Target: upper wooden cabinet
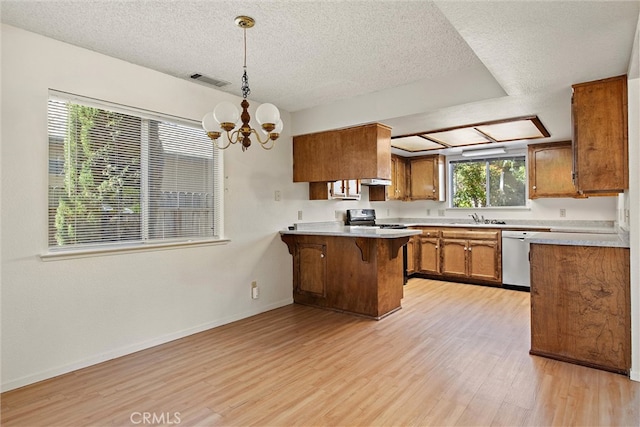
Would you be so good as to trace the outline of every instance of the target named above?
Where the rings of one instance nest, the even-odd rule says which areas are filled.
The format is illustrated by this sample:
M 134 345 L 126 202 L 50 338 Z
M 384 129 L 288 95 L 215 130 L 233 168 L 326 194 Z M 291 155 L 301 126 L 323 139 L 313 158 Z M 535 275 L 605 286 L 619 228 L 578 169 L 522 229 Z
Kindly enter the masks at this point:
M 530 199 L 550 197 L 577 197 L 578 193 L 573 183 L 572 170 L 573 161 L 572 144 L 570 140 L 565 142 L 536 144 L 528 146 L 529 194 Z
M 628 188 L 628 141 L 627 106 L 627 75 L 573 85 L 572 109 L 573 129 L 574 177 L 577 190 L 582 193 L 592 193 L 621 192 Z
M 355 127 L 321 132 L 293 137 L 293 182 L 330 182 L 341 180 L 376 178 L 391 180 L 391 128 L 379 123 L 375 123 Z
M 445 157 L 441 155 L 430 155 L 428 156 L 409 158 L 409 184 L 410 192 L 409 196 L 410 200 L 426 200 L 445 201 Z
M 391 159 L 391 185 L 387 187 L 387 200 L 405 200 L 407 196 L 406 185 L 407 180 L 406 163 L 406 159 L 392 154 Z

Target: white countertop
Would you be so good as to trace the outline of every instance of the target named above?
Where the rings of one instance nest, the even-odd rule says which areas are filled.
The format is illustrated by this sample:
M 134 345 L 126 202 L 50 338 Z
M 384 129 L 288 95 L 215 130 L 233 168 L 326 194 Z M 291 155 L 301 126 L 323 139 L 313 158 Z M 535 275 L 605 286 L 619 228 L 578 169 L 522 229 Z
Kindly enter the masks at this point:
M 611 234 L 595 233 L 561 232 L 538 232 L 527 239 L 530 244 L 547 244 L 560 245 L 583 246 L 618 247 L 625 248 L 629 248 L 630 246 L 628 233 Z
M 385 229 L 372 227 L 354 226 L 345 226 L 340 222 L 329 222 L 323 223 L 296 224 L 297 229 L 293 230 L 281 230 L 279 234 L 284 235 L 288 234 L 293 235 L 318 235 L 340 237 L 354 237 L 377 238 L 385 238 L 389 239 L 409 236 L 421 234 L 421 230 L 401 229 Z

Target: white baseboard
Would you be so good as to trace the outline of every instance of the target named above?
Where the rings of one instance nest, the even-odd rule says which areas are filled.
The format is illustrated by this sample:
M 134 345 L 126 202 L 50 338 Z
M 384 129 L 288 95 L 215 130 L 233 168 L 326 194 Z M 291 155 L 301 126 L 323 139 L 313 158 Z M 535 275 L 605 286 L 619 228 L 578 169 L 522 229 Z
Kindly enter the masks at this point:
M 236 314 L 232 316 L 214 321 L 194 327 L 164 335 L 159 337 L 119 348 L 105 353 L 99 354 L 65 365 L 42 371 L 16 379 L 3 382 L 0 389 L 3 392 L 11 390 L 28 385 L 100 363 L 163 344 L 236 321 L 244 319 L 261 313 L 285 306 L 293 303 L 293 299 L 289 298 L 268 305 L 260 307 L 260 309 Z
M 630 375 L 630 379 L 634 381 L 640 382 L 640 371 L 637 371 L 631 370 Z

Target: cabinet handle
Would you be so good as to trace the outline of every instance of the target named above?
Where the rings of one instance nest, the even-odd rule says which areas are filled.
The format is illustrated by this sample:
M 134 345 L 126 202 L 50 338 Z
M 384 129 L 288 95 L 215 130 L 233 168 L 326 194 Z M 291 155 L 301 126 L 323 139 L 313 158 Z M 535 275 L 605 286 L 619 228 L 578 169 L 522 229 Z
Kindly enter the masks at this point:
M 324 254 L 320 254 L 320 257 L 323 258 L 326 256 Z
M 464 250 L 467 251 L 467 247 L 464 247 Z
M 471 251 L 471 247 L 469 247 L 468 249 L 469 253 Z
M 535 190 L 537 189 L 537 186 L 534 185 L 532 188 Z

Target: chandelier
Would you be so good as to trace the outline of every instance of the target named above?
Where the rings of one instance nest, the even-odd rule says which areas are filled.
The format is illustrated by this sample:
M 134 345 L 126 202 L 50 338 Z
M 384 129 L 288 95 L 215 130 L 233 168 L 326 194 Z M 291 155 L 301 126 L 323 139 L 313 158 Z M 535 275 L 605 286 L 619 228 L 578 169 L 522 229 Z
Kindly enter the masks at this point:
M 272 149 L 282 130 L 283 126 L 279 111 L 275 105 L 268 103 L 261 104 L 256 111 L 256 119 L 261 126 L 263 134 L 263 139 L 259 132 L 252 128 L 249 124 L 251 117 L 248 111 L 249 103 L 246 98 L 250 93 L 246 62 L 246 29 L 254 26 L 256 20 L 247 16 L 237 16 L 234 24 L 243 29 L 244 39 L 244 63 L 241 89 L 243 98 L 241 105 L 243 113 L 239 113 L 235 105 L 227 101 L 219 103 L 212 112 L 207 113 L 202 120 L 202 126 L 218 149 L 226 149 L 232 144 L 241 143 L 243 152 L 251 145 L 251 137 L 253 133 L 263 148 L 268 150 Z M 218 139 L 224 134 L 226 138 L 226 144 L 219 144 Z M 234 130 L 238 125 L 239 129 Z

